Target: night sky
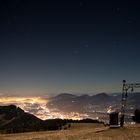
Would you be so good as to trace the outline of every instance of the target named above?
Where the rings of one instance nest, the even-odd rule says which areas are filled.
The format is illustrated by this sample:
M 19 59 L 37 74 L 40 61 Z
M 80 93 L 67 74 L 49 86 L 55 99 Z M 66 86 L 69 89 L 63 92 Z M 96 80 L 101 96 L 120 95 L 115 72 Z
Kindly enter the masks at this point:
M 0 92 L 6 94 L 28 95 L 51 94 L 64 92 L 75 93 L 80 93 L 121 92 L 122 80 L 125 79 L 131 82 L 140 82 L 140 5 L 139 0 L 61 0 L 0 0 Z

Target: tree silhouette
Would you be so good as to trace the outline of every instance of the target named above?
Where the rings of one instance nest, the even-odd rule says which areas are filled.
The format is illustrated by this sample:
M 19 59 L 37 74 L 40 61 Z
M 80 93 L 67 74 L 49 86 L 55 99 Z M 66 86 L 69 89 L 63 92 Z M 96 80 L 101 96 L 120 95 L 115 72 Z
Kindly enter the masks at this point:
M 134 113 L 133 119 L 136 123 L 140 123 L 140 110 L 138 109 L 136 109 Z

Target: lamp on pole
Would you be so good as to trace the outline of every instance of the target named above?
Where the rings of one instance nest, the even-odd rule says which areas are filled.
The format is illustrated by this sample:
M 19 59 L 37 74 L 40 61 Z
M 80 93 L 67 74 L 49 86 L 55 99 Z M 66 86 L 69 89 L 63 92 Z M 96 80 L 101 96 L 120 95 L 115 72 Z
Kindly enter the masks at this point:
M 140 87 L 140 83 L 126 83 L 126 80 L 123 80 L 122 96 L 121 109 L 120 125 L 120 127 L 122 127 L 124 126 L 124 119 L 125 115 L 126 103 L 128 94 L 127 96 L 128 92 L 129 88 L 132 93 L 134 90 L 134 88 L 139 88 Z

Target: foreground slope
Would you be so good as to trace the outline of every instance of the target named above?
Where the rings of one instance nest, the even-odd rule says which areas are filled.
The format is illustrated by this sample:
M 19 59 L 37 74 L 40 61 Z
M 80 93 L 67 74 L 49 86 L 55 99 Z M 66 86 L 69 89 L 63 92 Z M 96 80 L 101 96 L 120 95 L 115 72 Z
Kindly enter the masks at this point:
M 70 129 L 66 130 L 47 132 L 40 132 L 28 133 L 14 134 L 0 135 L 0 140 L 139 140 L 140 136 L 140 125 L 126 126 L 124 127 L 126 128 L 110 129 L 107 127 L 102 126 L 104 125 L 98 124 L 72 124 Z

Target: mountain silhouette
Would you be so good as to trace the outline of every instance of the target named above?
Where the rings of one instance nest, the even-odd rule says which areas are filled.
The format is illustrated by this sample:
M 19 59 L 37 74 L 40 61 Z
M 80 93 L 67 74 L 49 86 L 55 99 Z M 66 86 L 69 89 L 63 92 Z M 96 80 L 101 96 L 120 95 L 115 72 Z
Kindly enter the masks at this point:
M 64 124 L 59 124 L 62 122 L 55 120 L 48 120 L 44 121 L 31 114 L 24 112 L 25 111 L 18 107 L 17 107 L 14 105 L 11 105 L 7 106 L 0 106 L 0 132 L 3 133 L 12 133 L 27 132 L 36 131 L 53 130 L 58 130 L 60 125 L 61 126 Z
M 117 108 L 118 109 L 120 108 L 121 100 L 122 96 L 121 93 L 114 93 L 110 94 L 104 93 L 100 93 L 95 95 L 89 96 L 88 94 L 80 95 L 76 95 L 65 93 L 61 94 L 60 94 L 52 98 L 51 99 L 47 105 L 50 108 L 54 108 L 60 110 L 58 111 L 67 112 L 73 112 L 73 111 L 81 113 L 86 112 L 92 111 L 94 110 L 98 111 L 98 110 L 102 111 L 107 109 L 109 106 L 113 106 Z M 139 108 L 140 106 L 140 102 L 139 104 L 140 98 L 140 93 L 128 93 L 127 104 L 127 105 L 134 106 L 136 107 L 134 108 Z M 135 111 L 132 108 L 131 112 Z
M 109 95 L 105 93 L 101 93 L 96 95 L 90 96 L 87 94 L 82 95 L 80 96 L 69 94 L 62 93 L 64 94 L 60 94 L 52 98 L 51 99 L 47 105 L 48 107 L 52 108 L 56 108 L 60 110 L 65 112 L 74 111 L 79 112 L 83 112 L 85 108 L 88 108 L 88 106 L 95 105 L 99 105 L 105 107 L 106 107 L 112 103 L 113 102 L 117 102 L 116 98 L 113 96 Z

